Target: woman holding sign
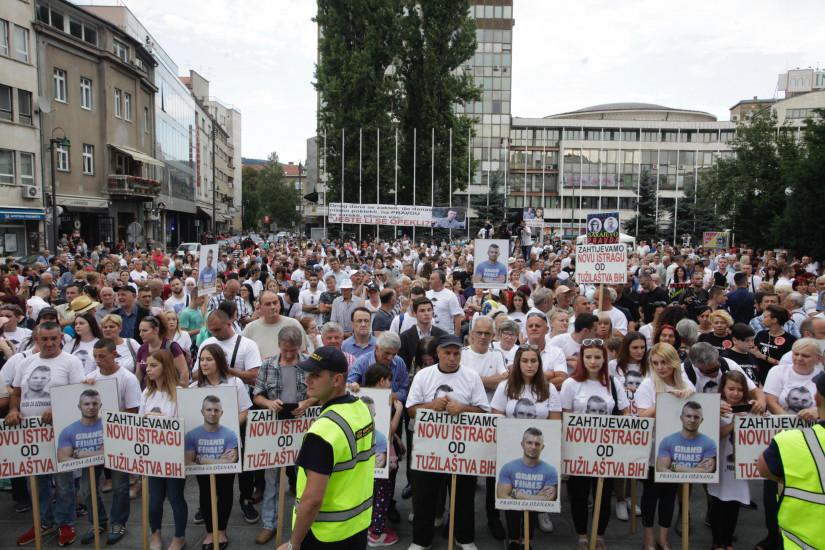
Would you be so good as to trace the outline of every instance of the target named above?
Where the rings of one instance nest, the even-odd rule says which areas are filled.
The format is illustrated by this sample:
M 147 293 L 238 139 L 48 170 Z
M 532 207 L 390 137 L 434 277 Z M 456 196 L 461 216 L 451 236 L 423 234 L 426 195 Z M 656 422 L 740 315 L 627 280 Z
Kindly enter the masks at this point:
M 678 352 L 671 344 L 659 343 L 652 347 L 649 353 L 649 376 L 643 380 L 635 394 L 635 403 L 638 408 L 639 416 L 655 418 L 657 394 L 667 392 L 684 399 L 695 393 L 695 387 L 684 377 Z M 678 484 L 662 483 L 654 483 L 654 471 L 651 463 L 647 479 L 644 482 L 644 487 L 641 505 L 644 530 L 644 550 L 655 550 L 657 546 L 666 550 L 670 549 L 667 539 L 673 513 Z M 653 523 L 657 508 L 660 528 L 658 542 L 655 536 Z
M 603 339 L 583 339 L 581 348 L 577 356 L 577 365 L 570 378 L 566 379 L 562 385 L 560 394 L 563 411 L 584 414 L 627 414 L 629 409 L 627 397 L 620 382 L 609 374 L 608 355 Z M 568 494 L 571 502 L 571 511 L 578 539 L 578 549 L 584 550 L 588 548 L 587 526 L 588 522 L 588 502 L 589 494 L 596 489 L 596 477 L 570 476 L 567 483 Z M 604 487 L 599 505 L 601 509 L 597 530 L 598 536 L 595 548 L 601 549 L 606 548 L 602 537 L 606 529 L 610 515 L 612 483 L 606 483 Z
M 492 413 L 514 418 L 561 419 L 561 405 L 557 389 L 543 377 L 541 357 L 537 348 L 525 344 L 518 347 L 513 366 L 510 370 L 508 378 L 499 384 L 490 403 Z M 523 515 L 520 511 L 505 510 L 509 548 L 517 548 L 529 534 L 523 532 Z M 538 514 L 531 511 L 531 527 L 537 524 Z
M 167 550 L 181 550 L 185 545 L 185 533 L 188 511 L 187 504 L 184 495 L 185 478 L 149 477 L 148 481 L 149 495 L 149 522 L 151 534 L 150 550 L 160 550 L 162 546 L 161 527 L 164 500 L 168 499 L 173 512 L 175 528 L 175 536 Z M 168 350 L 158 350 L 151 354 L 146 361 L 146 388 L 143 392 L 138 414 L 171 417 L 177 417 L 177 398 L 178 376 L 172 355 Z
M 230 375 L 226 355 L 218 344 L 206 344 L 200 351 L 198 364 L 201 375 L 193 386 L 202 387 L 228 386 L 237 389 L 238 419 L 242 430 L 248 411 L 252 405 L 246 385 L 237 377 Z M 220 548 L 222 550 L 229 544 L 226 532 L 228 520 L 233 505 L 234 473 L 225 473 L 221 474 L 209 474 L 215 476 L 218 514 L 218 532 Z M 204 550 L 213 548 L 213 535 L 212 514 L 207 512 L 212 509 L 209 475 L 197 475 L 200 494 L 199 502 L 207 534 L 202 543 Z M 219 462 L 225 461 L 234 462 L 238 460 L 238 447 L 221 453 L 217 458 L 211 458 L 209 452 L 205 453 L 196 452 L 200 464 L 204 464 L 208 460 Z

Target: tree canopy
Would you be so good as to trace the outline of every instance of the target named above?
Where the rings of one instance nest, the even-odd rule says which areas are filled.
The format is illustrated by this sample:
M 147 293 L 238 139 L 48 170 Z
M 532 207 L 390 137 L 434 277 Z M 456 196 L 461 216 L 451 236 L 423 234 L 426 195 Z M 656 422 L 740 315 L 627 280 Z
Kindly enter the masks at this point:
M 295 208 L 300 202 L 300 192 L 283 181 L 283 172 L 276 153 L 271 153 L 266 164 L 261 170 L 248 166 L 244 166 L 242 176 L 243 194 L 243 228 L 264 229 L 264 216 L 270 216 L 270 223 L 275 223 L 279 227 L 291 227 L 302 219 L 299 212 Z

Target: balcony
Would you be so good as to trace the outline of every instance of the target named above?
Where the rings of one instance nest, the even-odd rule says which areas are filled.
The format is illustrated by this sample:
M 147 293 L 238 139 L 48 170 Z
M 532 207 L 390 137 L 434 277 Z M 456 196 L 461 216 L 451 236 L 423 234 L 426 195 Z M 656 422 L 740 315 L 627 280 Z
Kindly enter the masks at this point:
M 107 193 L 112 196 L 127 196 L 158 197 L 160 190 L 160 182 L 157 180 L 131 175 L 109 175 L 108 180 Z

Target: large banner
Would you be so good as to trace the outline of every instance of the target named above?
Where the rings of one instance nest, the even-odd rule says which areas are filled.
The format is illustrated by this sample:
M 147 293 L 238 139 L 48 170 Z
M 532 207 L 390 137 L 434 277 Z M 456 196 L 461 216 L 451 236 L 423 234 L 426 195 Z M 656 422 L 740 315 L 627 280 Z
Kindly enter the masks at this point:
M 86 467 L 104 464 L 103 415 L 107 411 L 117 411 L 119 407 L 117 383 L 114 379 L 98 381 L 93 385 L 83 383 L 56 387 L 52 389 L 53 416 L 54 430 L 57 435 L 56 445 L 57 453 L 57 471 L 64 472 Z
M 291 413 L 283 413 L 280 417 L 270 409 L 249 410 L 246 425 L 246 434 L 243 469 L 249 471 L 290 466 L 295 464 L 305 434 L 320 414 L 321 407 L 311 407 L 305 411 L 303 415 L 298 417 L 293 417 Z
M 643 479 L 647 477 L 648 463 L 654 435 L 654 419 L 648 418 L 592 414 L 579 414 L 565 413 L 562 421 L 563 431 L 563 474 L 569 475 L 596 477 Z
M 507 261 L 510 245 L 508 239 L 474 239 L 474 253 L 476 262 L 472 278 L 474 288 L 495 289 L 503 289 L 507 287 L 508 273 Z
M 736 479 L 762 479 L 756 467 L 758 458 L 771 442 L 774 436 L 781 431 L 792 429 L 809 427 L 813 424 L 794 415 L 758 416 L 747 415 L 734 417 L 734 432 L 732 433 L 734 445 L 735 475 Z
M 235 386 L 212 386 L 181 389 L 177 391 L 178 411 L 182 414 L 186 431 L 184 439 L 185 449 L 185 474 L 190 475 L 197 475 L 219 473 L 241 473 L 239 416 L 237 391 Z
M 718 459 L 720 414 L 720 395 L 715 393 L 694 394 L 690 398 L 683 400 L 669 393 L 658 393 L 656 405 L 656 431 L 655 482 L 692 483 L 718 483 L 719 475 Z
M 501 417 L 489 414 L 477 413 L 462 413 L 457 415 L 425 409 L 418 409 L 416 417 L 412 458 L 413 462 L 412 468 L 416 470 L 440 473 L 494 477 L 496 472 L 496 424 Z
M 546 225 L 544 219 L 544 209 L 540 207 L 523 207 L 522 217 L 527 227 L 543 229 Z
M 104 415 L 103 443 L 105 452 L 105 466 L 109 469 L 134 474 L 158 477 L 185 478 L 184 461 L 184 432 L 183 421 L 179 418 L 164 417 L 151 414 L 143 415 L 108 410 Z
M 619 211 L 614 212 L 598 213 L 588 213 L 586 225 L 587 231 L 587 244 L 618 244 L 620 241 L 620 224 Z
M 575 276 L 577 284 L 624 284 L 627 279 L 627 250 L 624 244 L 588 244 L 576 246 L 576 265 Z
M 431 227 L 451 229 L 464 229 L 466 225 L 466 215 L 465 208 L 453 207 L 439 207 L 404 205 L 345 203 L 329 203 L 328 222 L 333 223 L 406 226 Z
M 57 460 L 52 425 L 44 423 L 40 416 L 22 418 L 19 424 L 14 426 L 7 425 L 0 419 L 0 478 L 8 478 L 55 473 Z
M 712 249 L 724 249 L 728 247 L 728 233 L 724 232 L 703 232 L 703 248 Z
M 542 512 L 560 512 L 560 495 L 561 429 L 559 420 L 506 418 L 499 418 L 497 424 L 496 487 L 496 508 L 508 510 L 526 510 Z
M 392 434 L 390 430 L 392 400 L 392 393 L 391 389 L 369 388 L 360 388 L 357 395 L 368 407 L 373 417 L 375 428 L 375 478 L 388 479 L 391 461 L 395 462 L 395 466 L 397 469 L 397 461 L 392 448 Z

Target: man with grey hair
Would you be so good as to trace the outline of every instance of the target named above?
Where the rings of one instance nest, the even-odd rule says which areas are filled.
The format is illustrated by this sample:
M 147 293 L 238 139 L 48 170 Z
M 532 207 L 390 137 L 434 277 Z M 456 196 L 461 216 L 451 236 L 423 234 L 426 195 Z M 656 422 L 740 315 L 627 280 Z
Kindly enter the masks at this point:
M 347 377 L 347 382 L 353 392 L 357 392 L 363 382 L 366 371 L 374 364 L 378 364 L 388 367 L 392 373 L 391 390 L 400 401 L 405 402 L 408 390 L 409 374 L 404 361 L 398 355 L 401 345 L 401 340 L 395 332 L 385 331 L 377 338 L 374 352 L 365 354 L 358 358 L 349 370 Z
M 533 304 L 532 308 L 528 312 L 528 314 L 535 311 L 548 315 L 553 306 L 553 302 L 554 294 L 552 290 L 548 288 L 543 287 L 534 291 L 531 295 L 531 297 Z
M 747 375 L 738 364 L 731 360 L 720 357 L 717 349 L 708 342 L 699 342 L 690 347 L 688 357 L 684 363 L 684 372 L 700 393 L 718 393 L 723 374 L 732 370 L 742 373 L 747 382 L 747 388 L 748 400 L 752 407 L 751 410 L 753 414 L 763 414 L 766 409 L 766 399 L 764 393 Z M 720 409 L 723 414 L 732 412 L 729 404 L 722 400 Z
M 596 309 L 593 313 L 598 316 L 599 313 L 605 313 L 610 317 L 613 327 L 614 332 L 617 331 L 624 335 L 628 332 L 628 322 L 627 318 L 622 311 L 612 305 L 617 299 L 616 290 L 608 286 L 603 289 L 602 296 L 602 306 L 601 310 Z M 594 299 L 598 301 L 598 291 Z
M 324 346 L 332 346 L 341 349 L 344 338 L 343 328 L 337 323 L 333 321 L 329 321 L 322 326 L 319 331 L 323 347 Z M 341 350 L 347 360 L 349 368 L 357 361 L 355 356 L 345 351 Z
M 796 327 L 799 327 L 808 317 L 803 308 L 804 308 L 805 299 L 802 294 L 794 290 L 793 292 L 789 293 L 783 302 L 783 307 L 788 310 L 791 321 L 792 320 Z

